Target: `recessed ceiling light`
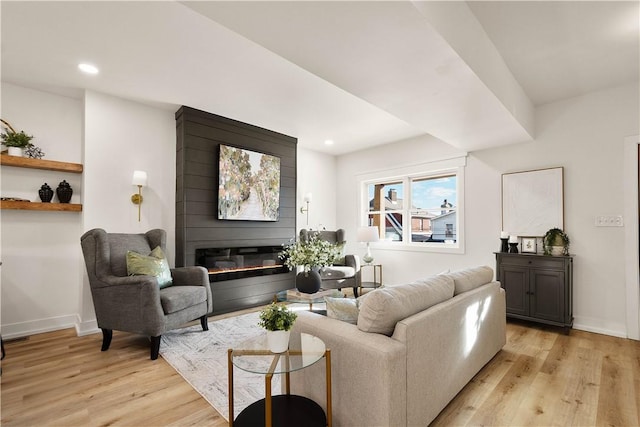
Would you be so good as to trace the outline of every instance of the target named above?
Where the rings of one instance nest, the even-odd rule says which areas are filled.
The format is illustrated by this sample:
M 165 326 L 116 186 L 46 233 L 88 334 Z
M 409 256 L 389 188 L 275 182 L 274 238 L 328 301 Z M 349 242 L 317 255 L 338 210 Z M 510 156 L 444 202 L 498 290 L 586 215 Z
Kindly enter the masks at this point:
M 93 65 L 85 63 L 79 63 L 78 68 L 83 72 L 89 74 L 97 74 L 99 71 L 97 67 Z
M 329 146 L 334 144 L 334 141 L 329 139 L 327 140 L 326 141 L 325 139 L 324 144 Z

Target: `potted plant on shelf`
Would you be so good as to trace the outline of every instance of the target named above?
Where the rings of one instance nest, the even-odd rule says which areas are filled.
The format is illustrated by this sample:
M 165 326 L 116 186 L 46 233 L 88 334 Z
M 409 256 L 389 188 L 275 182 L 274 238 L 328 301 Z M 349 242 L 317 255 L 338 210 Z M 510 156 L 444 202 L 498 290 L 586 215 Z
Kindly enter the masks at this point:
M 287 350 L 289 341 L 290 331 L 297 317 L 296 313 L 288 309 L 286 305 L 273 302 L 260 312 L 258 325 L 267 330 L 267 340 L 270 351 L 274 353 L 281 353 Z
M 556 228 L 552 228 L 546 232 L 543 238 L 544 248 L 544 255 L 553 255 L 557 256 L 562 255 L 568 255 L 569 253 L 570 240 L 568 236 L 562 229 Z
M 299 272 L 296 277 L 296 286 L 299 291 L 306 293 L 312 293 L 316 292 L 320 289 L 321 277 L 319 272 L 320 268 L 329 266 L 333 264 L 335 260 L 339 258 L 342 249 L 342 245 L 332 243 L 322 239 L 319 232 L 311 232 L 308 239 L 305 241 L 299 240 L 284 246 L 284 251 L 278 256 L 284 260 L 284 264 L 291 270 L 302 267 L 302 271 Z
M 2 144 L 8 147 L 8 155 L 23 157 L 23 150 L 31 145 L 30 141 L 34 136 L 28 135 L 23 131 L 16 132 L 10 124 L 1 118 L 0 120 L 4 126 L 4 133 L 1 134 Z

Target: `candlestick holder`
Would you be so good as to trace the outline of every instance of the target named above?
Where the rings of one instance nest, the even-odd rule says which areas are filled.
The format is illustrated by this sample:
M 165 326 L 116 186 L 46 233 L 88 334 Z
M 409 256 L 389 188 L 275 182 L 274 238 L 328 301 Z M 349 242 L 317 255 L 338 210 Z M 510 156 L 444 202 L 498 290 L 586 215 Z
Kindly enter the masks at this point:
M 504 253 L 508 252 L 508 238 L 501 238 L 501 248 L 500 252 Z
M 509 243 L 509 253 L 519 253 L 518 248 L 518 244 L 517 242 L 515 243 Z

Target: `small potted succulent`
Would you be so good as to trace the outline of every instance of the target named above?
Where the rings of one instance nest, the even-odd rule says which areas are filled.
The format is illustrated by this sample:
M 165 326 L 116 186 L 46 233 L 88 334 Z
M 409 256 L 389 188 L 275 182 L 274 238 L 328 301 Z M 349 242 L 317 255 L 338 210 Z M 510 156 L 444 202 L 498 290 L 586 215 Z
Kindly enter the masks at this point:
M 4 133 L 1 134 L 2 144 L 8 147 L 9 155 L 23 157 L 23 150 L 31 145 L 31 140 L 34 136 L 28 135 L 23 131 L 16 132 L 10 124 L 4 120 L 0 119 L 4 127 Z
M 546 232 L 543 238 L 544 248 L 544 254 L 557 256 L 562 255 L 568 255 L 569 253 L 570 240 L 568 236 L 562 229 L 556 228 L 552 228 Z
M 296 313 L 288 309 L 285 304 L 279 304 L 274 302 L 265 308 L 260 312 L 258 325 L 267 330 L 267 338 L 269 349 L 274 353 L 280 353 L 285 352 L 288 348 L 290 331 L 297 317 Z

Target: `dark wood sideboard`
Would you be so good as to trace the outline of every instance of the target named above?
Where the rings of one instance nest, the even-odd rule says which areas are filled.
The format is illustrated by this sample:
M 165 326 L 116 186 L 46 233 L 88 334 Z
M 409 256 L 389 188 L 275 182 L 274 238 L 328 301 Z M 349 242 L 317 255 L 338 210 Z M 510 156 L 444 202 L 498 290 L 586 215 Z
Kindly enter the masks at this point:
M 496 279 L 500 282 L 506 293 L 506 307 L 507 317 L 531 321 L 563 327 L 567 333 L 573 324 L 573 256 L 547 256 L 539 254 L 507 253 L 496 252 Z

